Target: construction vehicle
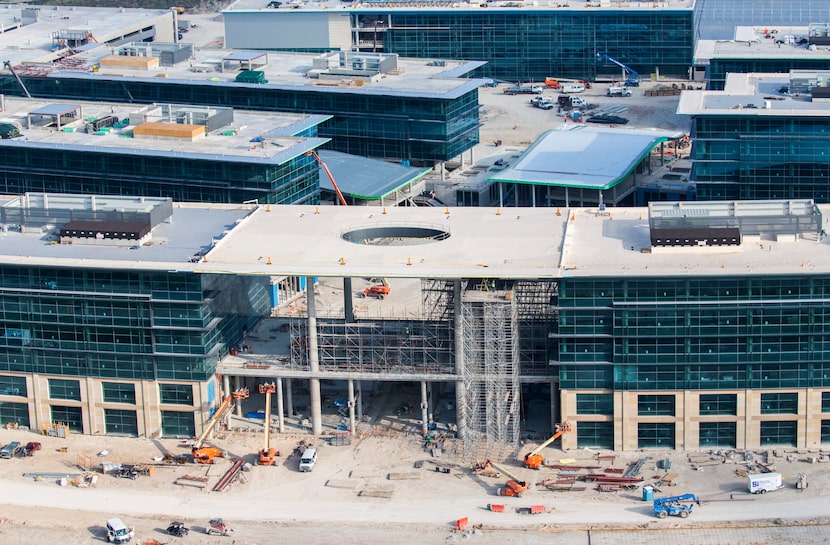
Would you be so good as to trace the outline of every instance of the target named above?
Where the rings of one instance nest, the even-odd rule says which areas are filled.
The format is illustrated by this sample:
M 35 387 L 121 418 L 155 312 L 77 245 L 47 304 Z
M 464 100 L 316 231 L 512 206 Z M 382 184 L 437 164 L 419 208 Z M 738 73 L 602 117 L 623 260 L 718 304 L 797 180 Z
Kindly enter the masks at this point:
M 24 94 L 28 98 L 32 98 L 32 97 L 24 83 L 17 73 L 15 71 L 10 61 L 6 60 L 8 61 L 4 61 L 4 66 L 12 75 L 20 86 Z
M 565 83 L 575 83 L 582 84 L 585 89 L 591 89 L 592 87 L 591 83 L 585 80 L 547 77 L 545 80 L 545 86 L 552 89 L 558 89 Z
M 206 534 L 211 535 L 229 536 L 233 530 L 229 528 L 222 518 L 214 518 L 209 521 L 208 525 L 205 529 Z
M 305 154 L 313 157 L 324 171 L 331 182 L 339 201 L 342 206 L 349 206 L 340 188 L 327 165 L 320 157 L 318 153 L 313 150 L 309 150 Z M 391 289 L 386 279 L 381 279 L 381 284 L 372 286 L 363 291 L 363 295 L 367 297 L 375 297 L 381 300 L 390 293 Z
M 570 423 L 566 421 L 555 425 L 555 433 L 547 440 L 526 454 L 524 460 L 525 466 L 530 469 L 540 470 L 544 463 L 544 458 L 541 451 L 556 440 L 563 434 L 571 431 L 571 427 Z
M 497 470 L 510 479 L 506 482 L 504 487 L 498 489 L 497 493 L 499 496 L 516 497 L 521 497 L 523 493 L 529 489 L 528 483 L 517 478 L 510 473 L 494 463 L 490 462 L 490 465 Z
M 678 516 L 682 518 L 687 518 L 692 511 L 694 504 L 700 505 L 700 501 L 695 494 L 684 494 L 682 495 L 653 499 L 653 512 L 656 517 L 663 519 L 670 515 L 674 516 Z
M 390 293 L 391 289 L 388 282 L 385 278 L 380 278 L 380 284 L 374 285 L 368 288 L 363 290 L 363 295 L 366 297 L 374 297 L 381 300 Z
M 259 384 L 259 392 L 265 395 L 265 419 L 264 428 L 265 434 L 264 447 L 260 452 L 258 461 L 259 465 L 272 466 L 276 465 L 276 457 L 279 456 L 279 452 L 270 446 L 271 432 L 271 394 L 276 393 L 276 386 L 275 382 Z
M 250 396 L 248 388 L 242 388 L 229 394 L 220 405 L 200 436 L 196 440 L 192 446 L 192 456 L 195 463 L 208 464 L 213 464 L 216 457 L 224 457 L 224 452 L 217 448 L 211 447 L 204 447 L 204 442 L 213 430 L 220 420 L 231 407 L 233 401 L 238 400 L 245 399 Z
M 344 206 L 348 206 L 348 205 L 339 187 L 325 162 L 321 159 L 317 152 L 313 150 L 306 151 L 306 155 L 311 156 L 316 160 L 320 167 L 322 167 L 326 174 L 329 178 L 341 204 Z
M 169 535 L 176 537 L 184 537 L 189 533 L 189 529 L 185 526 L 183 522 L 179 521 L 174 521 L 169 524 L 166 530 Z
M 638 87 L 640 84 L 640 80 L 639 73 L 633 69 L 619 61 L 605 54 L 597 54 L 597 60 L 602 61 L 606 60 L 622 68 L 622 76 L 624 81 L 624 85 L 628 87 Z

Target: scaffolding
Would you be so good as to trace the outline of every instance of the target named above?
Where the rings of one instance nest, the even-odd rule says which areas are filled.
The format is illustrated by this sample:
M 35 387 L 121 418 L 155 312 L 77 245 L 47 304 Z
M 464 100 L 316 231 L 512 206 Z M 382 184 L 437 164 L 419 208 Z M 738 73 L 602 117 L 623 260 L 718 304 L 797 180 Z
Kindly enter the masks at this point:
M 505 457 L 505 449 L 515 451 L 518 446 L 520 431 L 520 399 L 518 325 L 518 308 L 513 290 L 493 285 L 482 291 L 480 282 L 469 281 L 466 286 L 461 305 L 462 323 L 461 341 L 463 345 L 464 360 L 461 372 L 463 387 L 462 407 L 458 414 L 463 415 L 463 435 L 465 456 L 471 459 L 500 458 Z
M 317 326 L 319 363 L 321 371 L 331 371 L 407 375 L 454 375 L 455 369 L 453 330 L 451 322 L 430 320 L 385 320 L 348 323 L 341 320 L 317 319 Z M 308 371 L 307 320 L 291 320 L 290 325 L 290 363 L 293 368 Z
M 555 309 L 558 296 L 558 282 L 554 280 L 535 280 L 533 281 L 517 281 L 514 287 L 514 291 L 518 309 L 519 329 L 521 333 L 519 339 L 519 350 L 522 376 L 534 376 L 547 377 L 551 376 L 550 357 L 555 345 L 549 335 L 558 316 Z

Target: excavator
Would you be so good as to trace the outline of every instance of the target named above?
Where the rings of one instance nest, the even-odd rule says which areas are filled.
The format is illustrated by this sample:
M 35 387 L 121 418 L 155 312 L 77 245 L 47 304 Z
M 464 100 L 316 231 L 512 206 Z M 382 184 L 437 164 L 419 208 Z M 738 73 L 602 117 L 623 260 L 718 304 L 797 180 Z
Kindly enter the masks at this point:
M 525 455 L 524 461 L 526 468 L 538 470 L 544 465 L 544 456 L 540 454 L 542 450 L 552 443 L 563 434 L 571 431 L 571 427 L 570 423 L 566 421 L 555 425 L 556 432 L 547 440 Z
M 342 206 L 349 206 L 343 194 L 326 163 L 322 159 L 317 152 L 313 150 L 306 151 L 306 156 L 312 156 L 324 171 L 329 178 L 335 191 L 339 201 Z M 363 290 L 364 297 L 373 297 L 382 300 L 390 293 L 391 289 L 389 284 L 385 278 L 381 278 L 379 284 L 370 286 L 369 288 Z
M 265 435 L 264 446 L 259 455 L 259 465 L 270 466 L 276 465 L 276 457 L 279 456 L 279 452 L 270 446 L 271 430 L 271 394 L 276 393 L 276 386 L 275 382 L 259 384 L 259 392 L 265 395 Z
M 220 420 L 231 407 L 233 401 L 245 399 L 249 397 L 249 390 L 246 388 L 242 388 L 233 392 L 224 399 L 205 428 L 202 434 L 197 438 L 192 447 L 192 456 L 195 463 L 204 464 L 214 464 L 215 458 L 224 456 L 224 452 L 217 448 L 203 446 L 205 441 Z

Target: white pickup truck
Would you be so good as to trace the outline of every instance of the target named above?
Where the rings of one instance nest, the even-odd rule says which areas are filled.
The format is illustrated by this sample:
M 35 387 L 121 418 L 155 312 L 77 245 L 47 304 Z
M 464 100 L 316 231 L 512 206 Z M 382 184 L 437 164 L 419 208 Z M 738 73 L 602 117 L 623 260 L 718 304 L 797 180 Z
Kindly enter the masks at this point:
M 613 97 L 630 97 L 632 94 L 628 88 L 624 86 L 612 86 L 607 89 L 606 96 Z

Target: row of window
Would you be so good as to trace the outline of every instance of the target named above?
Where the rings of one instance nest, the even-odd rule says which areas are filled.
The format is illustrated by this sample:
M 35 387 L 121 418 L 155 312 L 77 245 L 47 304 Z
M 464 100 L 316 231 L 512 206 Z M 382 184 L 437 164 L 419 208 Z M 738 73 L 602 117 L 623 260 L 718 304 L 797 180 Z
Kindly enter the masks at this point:
M 189 384 L 180 384 L 158 383 L 160 404 L 184 405 L 193 406 L 193 387 Z M 136 395 L 135 384 L 118 382 L 101 382 L 103 402 L 114 403 L 136 404 Z M 58 400 L 81 401 L 81 382 L 77 380 L 49 378 L 48 382 L 49 398 Z M 0 375 L 0 395 L 6 395 L 22 397 L 29 397 L 25 377 Z
M 618 390 L 696 390 L 826 388 L 830 388 L 830 360 L 798 363 L 704 364 L 665 365 L 559 365 L 560 382 L 562 389 L 577 390 L 613 389 Z
M 700 394 L 698 411 L 701 416 L 737 416 L 737 394 Z M 597 415 L 612 416 L 614 411 L 613 394 L 609 393 L 578 393 L 576 397 L 576 409 L 578 415 Z M 784 392 L 782 393 L 761 393 L 761 400 L 760 414 L 764 415 L 775 414 L 798 414 L 798 392 Z M 639 416 L 676 416 L 676 395 L 638 395 L 637 406 Z M 822 412 L 830 413 L 830 392 L 822 392 Z
M 136 410 L 104 409 L 104 427 L 107 434 L 115 435 L 138 436 L 139 432 L 137 414 Z M 195 424 L 194 413 L 177 411 L 161 411 L 162 435 L 166 437 L 195 437 Z M 69 426 L 70 430 L 77 433 L 88 433 L 84 426 L 82 408 L 54 405 L 50 405 L 50 421 L 63 423 Z M 0 402 L 0 424 L 15 423 L 21 426 L 31 426 L 28 407 L 27 403 L 20 403 Z
M 728 448 L 737 448 L 737 425 L 733 422 L 699 422 L 699 448 L 717 447 Z M 614 448 L 614 422 L 579 422 L 577 429 L 577 440 L 578 448 Z M 637 428 L 637 440 L 638 448 L 675 448 L 675 423 L 638 423 Z M 797 421 L 766 421 L 760 423 L 760 445 L 765 446 L 797 446 Z M 821 420 L 821 444 L 830 444 L 830 420 Z

